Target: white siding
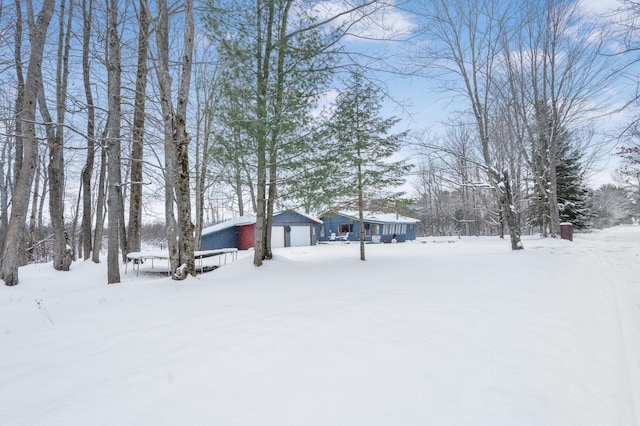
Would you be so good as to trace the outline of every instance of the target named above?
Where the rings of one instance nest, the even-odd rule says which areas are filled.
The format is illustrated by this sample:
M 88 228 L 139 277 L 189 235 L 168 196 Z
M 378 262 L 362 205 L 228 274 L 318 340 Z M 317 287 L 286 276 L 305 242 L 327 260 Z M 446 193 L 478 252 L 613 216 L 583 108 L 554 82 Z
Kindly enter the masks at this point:
M 272 226 L 271 243 L 271 248 L 276 248 L 285 247 L 285 230 L 284 226 Z

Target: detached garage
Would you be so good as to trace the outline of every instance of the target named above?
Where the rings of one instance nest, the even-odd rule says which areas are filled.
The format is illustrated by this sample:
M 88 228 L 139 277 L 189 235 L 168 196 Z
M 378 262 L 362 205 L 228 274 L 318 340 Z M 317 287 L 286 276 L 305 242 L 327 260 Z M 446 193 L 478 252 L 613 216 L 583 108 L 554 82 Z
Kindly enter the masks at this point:
M 274 215 L 273 219 L 272 238 L 272 248 L 279 247 L 292 247 L 316 245 L 317 243 L 319 230 L 322 223 L 320 219 L 300 213 L 296 211 L 291 210 L 289 211 L 281 212 Z
M 317 244 L 319 232 L 322 225 L 322 220 L 294 211 L 290 210 L 274 214 L 271 233 L 271 248 L 308 246 Z M 255 216 L 243 216 L 203 229 L 200 250 L 206 250 L 228 248 L 237 248 L 244 251 L 255 246 L 255 226 L 256 220 Z

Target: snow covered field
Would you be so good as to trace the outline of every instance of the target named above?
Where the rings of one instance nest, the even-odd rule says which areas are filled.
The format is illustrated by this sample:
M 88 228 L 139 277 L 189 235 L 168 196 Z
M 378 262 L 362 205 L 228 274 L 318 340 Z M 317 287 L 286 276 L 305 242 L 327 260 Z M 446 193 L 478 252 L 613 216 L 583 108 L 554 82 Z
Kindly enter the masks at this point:
M 427 238 L 423 242 L 367 246 L 367 262 L 358 261 L 358 244 L 276 249 L 276 260 L 253 268 L 249 252 L 236 262 L 183 282 L 148 275 L 123 274 L 123 284 L 106 286 L 106 264 L 75 263 L 69 273 L 55 272 L 50 265 L 33 265 L 20 269 L 20 286 L 0 286 L 0 425 L 402 425 L 580 425 L 640 425 L 640 227 L 621 227 L 590 234 L 576 234 L 574 242 L 526 237 L 524 251 L 512 252 L 509 243 L 495 238 Z

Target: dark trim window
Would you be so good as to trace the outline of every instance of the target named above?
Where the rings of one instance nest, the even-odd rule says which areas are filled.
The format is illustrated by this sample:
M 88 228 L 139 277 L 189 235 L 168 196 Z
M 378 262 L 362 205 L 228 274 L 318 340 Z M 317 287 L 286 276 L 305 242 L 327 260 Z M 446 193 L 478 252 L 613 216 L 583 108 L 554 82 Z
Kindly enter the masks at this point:
M 338 229 L 339 234 L 353 233 L 353 224 L 339 224 Z

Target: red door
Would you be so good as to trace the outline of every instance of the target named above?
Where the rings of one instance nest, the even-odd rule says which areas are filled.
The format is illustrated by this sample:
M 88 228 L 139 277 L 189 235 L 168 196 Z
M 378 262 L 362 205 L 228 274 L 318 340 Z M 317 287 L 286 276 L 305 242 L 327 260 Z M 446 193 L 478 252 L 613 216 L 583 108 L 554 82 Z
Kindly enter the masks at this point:
M 245 225 L 239 226 L 238 233 L 238 250 L 247 250 L 255 246 L 255 236 L 254 231 L 255 227 L 254 223 L 249 225 Z

